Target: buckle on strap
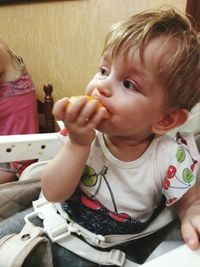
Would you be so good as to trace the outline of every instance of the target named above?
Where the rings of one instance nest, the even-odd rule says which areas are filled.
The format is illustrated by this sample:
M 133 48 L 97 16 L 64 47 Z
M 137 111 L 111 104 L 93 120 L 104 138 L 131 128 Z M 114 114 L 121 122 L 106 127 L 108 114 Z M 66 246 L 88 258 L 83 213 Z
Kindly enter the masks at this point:
M 33 206 L 35 211 L 25 216 L 25 220 L 26 222 L 30 220 L 31 218 L 40 217 L 43 221 L 44 228 L 44 232 L 45 232 L 52 242 L 56 242 L 66 237 L 71 234 L 74 230 L 71 226 L 71 225 L 67 223 L 67 221 L 58 214 L 56 209 L 55 204 L 48 202 L 45 198 L 41 198 L 41 199 L 34 201 L 33 202 Z
M 32 218 L 35 217 L 39 216 L 43 221 L 44 229 L 44 231 L 48 236 L 52 242 L 57 242 L 62 239 L 68 237 L 71 233 L 75 233 L 84 237 L 85 240 L 91 244 L 94 245 L 99 246 L 97 245 L 101 243 L 100 242 L 105 240 L 103 236 L 93 233 L 76 223 L 70 220 L 67 214 L 63 211 L 61 206 L 59 204 L 53 203 L 48 202 L 45 198 L 42 198 L 35 201 L 33 201 L 34 212 L 25 216 L 25 221 L 27 221 Z
M 109 257 L 108 262 L 112 264 L 113 265 L 119 266 L 123 266 L 124 263 L 126 258 L 125 253 L 121 251 L 116 249 L 112 249 L 109 254 Z

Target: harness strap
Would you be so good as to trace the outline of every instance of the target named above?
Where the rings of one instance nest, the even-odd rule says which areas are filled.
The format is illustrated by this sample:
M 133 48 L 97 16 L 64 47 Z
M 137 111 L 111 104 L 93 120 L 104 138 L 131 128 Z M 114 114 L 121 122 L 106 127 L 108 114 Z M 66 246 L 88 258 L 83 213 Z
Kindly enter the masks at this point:
M 81 228 L 76 224 L 69 222 L 59 214 L 57 213 L 57 209 L 55 204 L 46 201 L 45 198 L 42 198 L 37 201 L 34 201 L 33 205 L 35 209 L 35 211 L 25 216 L 25 223 L 30 224 L 29 220 L 37 216 L 39 216 L 43 221 L 44 231 L 48 236 L 52 242 L 56 242 L 56 243 L 74 253 L 88 260 L 99 264 L 106 265 L 113 265 L 127 267 L 135 267 L 139 265 L 126 259 L 125 253 L 117 249 L 112 249 L 109 251 L 101 251 L 91 246 L 86 242 L 82 240 L 73 234 L 81 235 L 93 241 L 93 244 L 97 244 L 99 239 L 102 237 L 92 233 L 83 228 L 84 232 L 80 232 Z
M 120 250 L 116 249 L 112 249 L 108 252 L 99 250 L 92 246 L 104 248 L 114 246 L 114 245 L 123 243 L 130 240 L 144 236 L 153 232 L 158 229 L 157 223 L 154 225 L 149 227 L 148 231 L 137 235 L 107 236 L 107 240 L 102 236 L 91 232 L 71 220 L 65 212 L 64 212 L 59 204 L 52 203 L 48 202 L 44 197 L 37 200 L 33 202 L 34 212 L 25 216 L 25 221 L 29 223 L 29 219 L 39 216 L 43 221 L 44 231 L 52 242 L 56 242 L 61 246 L 86 259 L 94 262 L 99 264 L 108 265 L 113 265 L 127 267 L 131 266 L 132 267 L 139 266 L 136 263 L 129 261 L 126 257 L 125 253 Z M 159 221 L 162 225 L 161 220 L 164 224 L 172 219 L 171 213 L 163 217 L 163 215 Z M 77 237 L 77 234 L 81 236 L 87 241 L 84 241 Z
M 69 235 L 67 239 L 64 239 L 57 241 L 58 244 L 72 252 L 88 260 L 99 264 L 106 265 L 124 266 L 128 267 L 129 266 L 133 267 L 138 266 L 138 264 L 131 262 L 132 265 L 127 265 L 127 261 L 126 258 L 125 253 L 119 250 L 115 249 L 110 250 L 109 252 L 101 251 L 98 250 L 94 248 L 87 243 L 85 242 L 73 235 Z
M 1 239 L 0 246 L 0 267 L 18 267 L 23 265 L 24 261 L 33 248 L 37 246 L 40 241 L 45 238 L 41 236 L 44 232 L 42 228 L 38 227 L 31 223 L 26 219 L 26 223 L 22 231 L 18 234 L 8 235 Z M 57 243 L 61 246 L 84 258 L 99 264 L 108 265 L 113 265 L 127 267 L 136 267 L 139 265 L 126 259 L 125 260 L 125 255 L 122 251 L 113 249 L 109 252 L 99 251 L 92 247 L 87 243 L 72 235 L 69 235 L 67 239 L 61 239 L 55 243 Z M 50 253 L 44 255 L 48 258 L 48 265 L 44 265 L 47 267 L 53 267 L 53 264 Z
M 89 243 L 93 246 L 95 246 L 103 248 L 107 248 L 122 244 L 151 234 L 163 227 L 172 222 L 175 217 L 171 209 L 165 208 L 151 223 L 145 230 L 137 234 L 114 235 L 110 235 L 104 236 L 97 234 L 93 233 L 70 219 L 68 215 L 62 208 L 60 204 L 51 203 L 47 201 L 44 197 L 32 202 L 35 211 L 35 215 L 33 214 L 34 217 L 39 215 L 39 217 L 43 220 L 44 228 L 47 234 L 52 242 L 57 242 L 58 239 L 70 235 L 71 233 L 75 233 L 81 236 Z M 29 217 L 32 215 L 28 215 Z
M 45 246 L 45 257 L 48 257 L 48 265 L 44 265 L 47 267 L 53 267 L 53 263 L 51 255 L 50 246 L 47 241 L 48 241 L 45 237 L 41 237 L 43 230 L 42 228 L 34 226 L 29 222 L 27 222 L 22 230 L 19 234 L 14 234 L 8 235 L 1 239 L 0 246 L 0 267 L 15 267 L 22 266 L 24 262 L 27 257 L 36 246 L 43 243 Z

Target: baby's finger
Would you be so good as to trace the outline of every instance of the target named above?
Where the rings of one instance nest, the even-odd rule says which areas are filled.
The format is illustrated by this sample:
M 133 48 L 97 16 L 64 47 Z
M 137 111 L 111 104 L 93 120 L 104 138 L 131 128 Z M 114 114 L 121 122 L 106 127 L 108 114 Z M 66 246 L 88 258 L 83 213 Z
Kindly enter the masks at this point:
M 100 107 L 102 108 L 99 108 L 97 112 L 93 115 L 93 117 L 89 120 L 88 121 L 87 127 L 90 128 L 96 128 L 102 120 L 103 119 L 105 119 L 105 113 L 107 112 L 105 108 L 104 107 Z
M 53 114 L 56 118 L 56 119 L 60 120 L 64 120 L 66 111 L 67 104 L 68 106 L 69 99 L 70 98 L 66 97 L 64 98 L 63 98 L 57 101 L 54 105 L 52 113 L 53 113 Z
M 66 118 L 68 122 L 74 122 L 79 118 L 84 107 L 87 101 L 86 98 L 86 96 L 82 96 L 80 97 L 79 98 L 75 100 L 77 101 L 70 102 L 70 99 L 69 100 L 70 103 L 69 104 L 67 107 L 67 111 Z
M 199 244 L 199 240 L 200 226 L 198 230 L 196 227 L 195 227 L 189 222 L 182 222 L 181 230 L 182 234 L 182 236 L 185 242 L 190 248 L 194 250 L 198 248 Z

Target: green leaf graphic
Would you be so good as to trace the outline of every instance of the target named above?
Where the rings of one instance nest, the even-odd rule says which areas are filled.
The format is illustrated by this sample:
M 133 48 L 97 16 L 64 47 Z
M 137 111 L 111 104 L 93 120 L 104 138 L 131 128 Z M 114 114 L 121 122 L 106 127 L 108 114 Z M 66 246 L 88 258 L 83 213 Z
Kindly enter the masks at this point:
M 183 171 L 182 176 L 183 174 L 183 181 L 189 184 L 190 183 L 194 180 L 193 179 L 194 176 L 192 172 L 189 168 L 185 168 Z
M 179 147 L 176 154 L 177 161 L 181 163 L 182 162 L 185 160 L 186 155 L 185 151 L 182 146 L 179 146 Z

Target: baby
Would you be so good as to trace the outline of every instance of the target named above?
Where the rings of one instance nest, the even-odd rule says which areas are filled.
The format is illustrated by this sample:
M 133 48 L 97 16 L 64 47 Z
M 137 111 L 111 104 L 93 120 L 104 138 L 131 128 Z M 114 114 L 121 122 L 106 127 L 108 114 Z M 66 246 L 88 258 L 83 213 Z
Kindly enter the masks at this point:
M 146 11 L 115 24 L 107 35 L 98 71 L 89 83 L 86 89 L 86 95 L 95 98 L 89 102 L 85 95 L 69 106 L 70 98 L 60 99 L 54 106 L 54 114 L 58 119 L 63 120 L 68 132 L 68 137 L 60 152 L 47 165 L 42 176 L 42 189 L 45 196 L 49 201 L 61 202 L 64 209 L 72 219 L 94 233 L 105 235 L 138 233 L 145 229 L 154 217 L 164 195 L 166 199 L 166 205 L 170 207 L 176 207 L 177 213 L 182 221 L 182 229 L 183 237 L 191 248 L 197 248 L 200 229 L 199 203 L 200 191 L 196 178 L 199 163 L 199 154 L 192 135 L 178 132 L 175 139 L 165 135 L 171 130 L 178 127 L 186 122 L 190 111 L 200 100 L 200 38 L 186 17 L 170 9 L 166 11 Z M 135 241 L 135 249 L 132 253 L 137 253 L 137 241 Z

